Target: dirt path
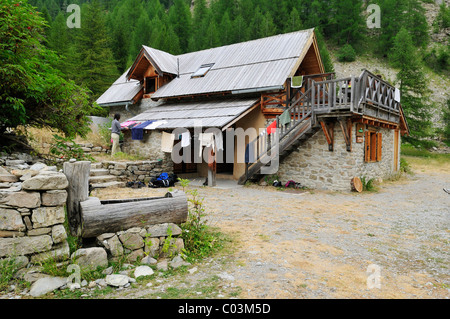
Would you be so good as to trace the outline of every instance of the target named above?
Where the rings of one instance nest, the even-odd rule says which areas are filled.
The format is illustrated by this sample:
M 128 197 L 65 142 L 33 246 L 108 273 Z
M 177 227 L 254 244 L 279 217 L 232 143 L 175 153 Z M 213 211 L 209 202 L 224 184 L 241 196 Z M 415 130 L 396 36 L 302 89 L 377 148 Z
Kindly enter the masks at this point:
M 449 246 L 450 196 L 441 189 L 450 186 L 450 172 L 435 172 L 419 173 L 407 180 L 384 184 L 379 192 L 371 193 L 340 193 L 315 191 L 296 194 L 277 190 L 272 187 L 258 187 L 254 186 L 231 189 L 200 188 L 200 194 L 204 197 L 210 223 L 233 238 L 233 247 L 224 254 L 210 259 L 198 265 L 196 273 L 160 279 L 157 285 L 144 289 L 137 289 L 115 296 L 121 298 L 155 298 L 163 295 L 170 288 L 175 291 L 195 289 L 210 283 L 213 288 L 207 295 L 214 298 L 235 296 L 239 298 L 446 298 L 450 296 Z M 379 281 L 379 288 L 370 288 L 367 281 L 378 275 Z M 379 272 L 367 272 L 369 265 Z M 208 297 L 198 291 L 199 297 Z

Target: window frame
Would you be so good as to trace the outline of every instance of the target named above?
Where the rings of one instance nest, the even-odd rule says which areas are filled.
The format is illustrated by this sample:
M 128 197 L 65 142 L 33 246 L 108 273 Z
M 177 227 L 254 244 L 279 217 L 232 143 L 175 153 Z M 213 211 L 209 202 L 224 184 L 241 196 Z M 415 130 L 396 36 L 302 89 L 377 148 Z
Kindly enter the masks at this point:
M 144 85 L 145 94 L 150 94 L 155 93 L 158 88 L 158 77 L 154 76 L 149 76 L 151 77 L 145 77 L 145 87 Z M 154 81 L 154 91 L 150 92 L 147 91 L 148 87 L 148 81 L 150 80 Z
M 209 63 L 207 64 L 202 64 L 191 76 L 191 78 L 197 78 L 204 77 L 210 70 L 214 64 L 215 63 Z
M 380 162 L 382 159 L 382 134 L 383 133 L 368 129 L 365 133 L 365 155 L 364 153 L 365 158 L 365 162 L 368 163 Z

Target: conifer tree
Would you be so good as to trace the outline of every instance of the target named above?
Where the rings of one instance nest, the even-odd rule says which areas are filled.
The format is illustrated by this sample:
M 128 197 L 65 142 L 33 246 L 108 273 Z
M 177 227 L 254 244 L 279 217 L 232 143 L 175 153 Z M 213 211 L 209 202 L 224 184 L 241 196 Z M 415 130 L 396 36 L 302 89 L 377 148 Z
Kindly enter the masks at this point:
M 426 78 L 418 55 L 414 45 L 412 37 L 405 28 L 401 28 L 394 40 L 394 46 L 390 58 L 394 67 L 398 68 L 397 80 L 400 82 L 401 102 L 410 127 L 412 138 L 418 139 L 419 138 L 429 136 L 431 127 L 429 106 L 429 91 Z
M 82 8 L 83 23 L 83 27 L 79 29 L 76 37 L 77 59 L 78 64 L 77 69 L 76 81 L 90 89 L 92 91 L 94 99 L 104 92 L 109 86 L 119 75 L 115 67 L 112 52 L 108 45 L 106 24 L 104 15 L 98 1 L 94 1 L 90 4 L 84 4 Z

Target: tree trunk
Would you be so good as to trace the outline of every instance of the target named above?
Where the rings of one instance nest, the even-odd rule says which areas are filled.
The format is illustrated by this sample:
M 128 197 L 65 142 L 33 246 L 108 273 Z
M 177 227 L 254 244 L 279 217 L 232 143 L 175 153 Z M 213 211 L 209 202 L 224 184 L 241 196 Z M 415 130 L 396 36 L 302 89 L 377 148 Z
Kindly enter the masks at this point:
M 89 180 L 91 161 L 79 161 L 77 162 L 65 162 L 63 166 L 63 171 L 67 178 L 69 183 L 67 191 L 68 194 L 66 203 L 67 211 L 67 216 L 71 233 L 74 237 L 80 235 L 81 216 L 80 211 L 80 202 L 87 200 L 89 196 Z
M 166 223 L 170 223 L 181 224 L 187 220 L 188 208 L 186 195 L 182 191 L 169 192 L 163 197 L 133 199 L 101 201 L 98 198 L 92 197 L 80 203 L 81 213 L 81 237 L 86 238 L 96 237 L 100 234 L 116 232 L 134 227 L 142 227 L 155 224 Z

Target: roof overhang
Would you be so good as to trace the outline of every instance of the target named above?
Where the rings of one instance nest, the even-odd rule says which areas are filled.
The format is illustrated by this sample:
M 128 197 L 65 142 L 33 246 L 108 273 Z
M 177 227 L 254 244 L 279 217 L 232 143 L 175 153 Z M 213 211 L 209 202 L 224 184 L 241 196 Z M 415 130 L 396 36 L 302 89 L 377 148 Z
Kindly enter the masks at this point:
M 259 99 L 253 98 L 245 99 L 229 99 L 197 101 L 168 103 L 153 107 L 140 114 L 129 119 L 129 121 L 144 122 L 152 120 L 155 121 L 164 121 L 165 123 L 157 127 L 158 130 L 181 128 L 186 128 L 188 129 L 200 127 L 205 128 L 218 128 L 223 130 L 231 126 L 237 121 L 259 106 Z

